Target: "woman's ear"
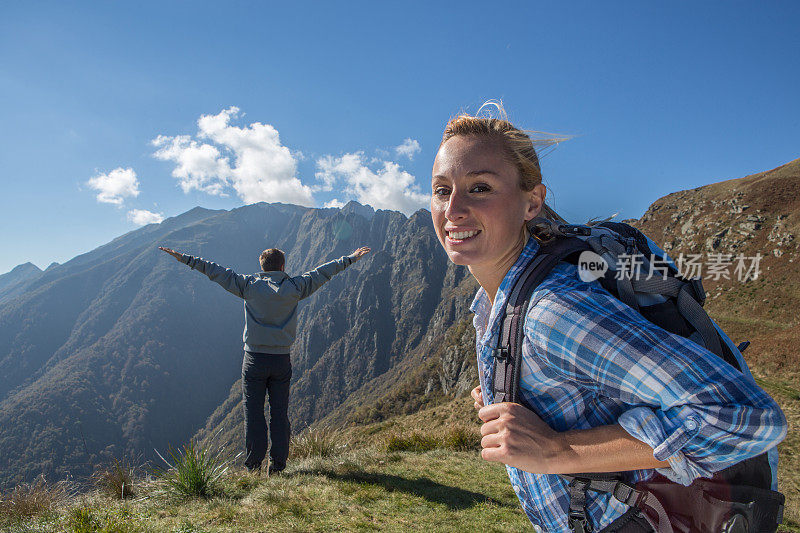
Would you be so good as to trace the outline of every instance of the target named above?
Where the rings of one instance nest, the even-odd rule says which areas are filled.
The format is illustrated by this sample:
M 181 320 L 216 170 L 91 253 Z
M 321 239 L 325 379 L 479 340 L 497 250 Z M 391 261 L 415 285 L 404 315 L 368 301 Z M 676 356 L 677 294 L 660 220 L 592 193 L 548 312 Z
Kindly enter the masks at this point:
M 528 207 L 525 216 L 525 221 L 529 221 L 538 216 L 540 213 L 544 204 L 547 190 L 545 184 L 537 184 L 532 190 L 527 192 L 528 198 L 527 197 Z

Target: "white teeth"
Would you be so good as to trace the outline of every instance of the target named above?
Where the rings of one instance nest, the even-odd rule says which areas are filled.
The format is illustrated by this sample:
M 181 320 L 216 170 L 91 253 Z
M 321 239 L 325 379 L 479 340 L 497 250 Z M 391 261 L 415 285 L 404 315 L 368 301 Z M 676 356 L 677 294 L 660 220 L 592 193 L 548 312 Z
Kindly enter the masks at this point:
M 466 231 L 462 232 L 448 232 L 449 237 L 455 240 L 462 240 L 476 235 L 479 231 Z

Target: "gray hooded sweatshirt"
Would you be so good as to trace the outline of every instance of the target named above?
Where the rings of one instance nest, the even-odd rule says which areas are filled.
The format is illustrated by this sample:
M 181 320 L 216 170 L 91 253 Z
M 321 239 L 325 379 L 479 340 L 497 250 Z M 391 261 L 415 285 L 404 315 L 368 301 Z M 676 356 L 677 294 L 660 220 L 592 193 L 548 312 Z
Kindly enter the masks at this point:
M 296 336 L 297 316 L 297 305 L 300 300 L 308 297 L 334 276 L 352 264 L 356 260 L 348 255 L 329 262 L 299 276 L 291 277 L 283 271 L 260 272 L 252 275 L 240 275 L 229 268 L 183 253 L 180 261 L 204 274 L 228 291 L 244 300 L 245 324 L 243 335 L 244 349 L 251 352 L 277 354 L 288 354 Z

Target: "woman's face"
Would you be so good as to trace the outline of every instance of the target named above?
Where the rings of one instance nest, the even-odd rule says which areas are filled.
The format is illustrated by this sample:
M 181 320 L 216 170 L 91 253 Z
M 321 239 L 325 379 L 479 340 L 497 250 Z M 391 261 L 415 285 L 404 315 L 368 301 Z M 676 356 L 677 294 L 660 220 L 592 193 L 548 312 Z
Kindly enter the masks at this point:
M 474 267 L 489 267 L 515 260 L 524 243 L 524 222 L 536 216 L 541 209 L 545 190 L 541 184 L 528 193 L 519 187 L 519 173 L 516 167 L 505 159 L 499 139 L 471 136 L 456 136 L 446 141 L 440 148 L 433 164 L 431 210 L 433 223 L 440 242 L 451 260 L 456 264 Z

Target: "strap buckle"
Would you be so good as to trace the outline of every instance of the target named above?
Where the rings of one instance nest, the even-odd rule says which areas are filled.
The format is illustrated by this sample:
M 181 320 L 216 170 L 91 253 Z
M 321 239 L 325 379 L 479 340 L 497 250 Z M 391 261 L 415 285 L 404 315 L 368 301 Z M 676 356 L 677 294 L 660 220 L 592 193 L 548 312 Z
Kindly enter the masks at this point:
M 591 228 L 587 226 L 583 225 L 573 224 L 563 224 L 558 226 L 558 230 L 564 235 L 589 236 L 591 235 Z
M 543 244 L 548 244 L 557 238 L 569 236 L 573 235 L 578 236 L 591 236 L 592 229 L 589 226 L 576 224 L 560 224 L 555 221 L 542 217 L 537 217 L 528 222 L 528 228 L 533 236 Z
M 499 347 L 493 349 L 493 357 L 499 361 L 504 361 L 509 358 L 510 352 L 509 347 Z
M 570 504 L 568 514 L 568 526 L 572 529 L 573 533 L 590 533 L 593 529 L 587 515 L 586 508 L 586 491 L 591 487 L 591 480 L 577 477 L 571 480 L 568 485 L 570 500 Z
M 568 516 L 568 526 L 572 529 L 573 533 L 590 533 L 592 530 L 585 513 L 576 511 L 570 510 Z
M 612 492 L 613 497 L 619 501 L 631 507 L 641 508 L 641 505 L 647 497 L 647 491 L 640 491 L 625 482 L 620 481 L 616 483 Z

